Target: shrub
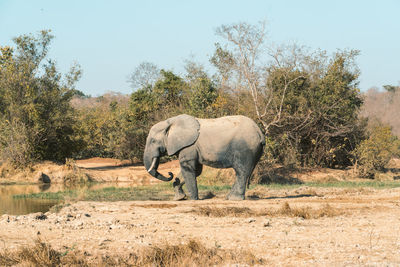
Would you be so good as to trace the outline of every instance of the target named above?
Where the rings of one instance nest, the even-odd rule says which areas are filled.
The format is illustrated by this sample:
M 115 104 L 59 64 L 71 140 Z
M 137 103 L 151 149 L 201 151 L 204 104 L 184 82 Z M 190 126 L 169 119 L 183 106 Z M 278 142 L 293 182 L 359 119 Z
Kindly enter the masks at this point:
M 381 126 L 376 126 L 369 132 L 369 137 L 360 143 L 354 152 L 357 164 L 359 168 L 360 175 L 364 177 L 368 177 L 372 178 L 376 172 L 383 171 L 386 165 L 387 165 L 391 158 L 400 154 L 400 142 L 397 137 L 393 135 L 390 127 L 379 125 Z
M 42 31 L 38 36 L 24 35 L 14 38 L 15 50 L 9 47 L 0 47 L 0 146 L 2 153 L 2 158 L 8 160 L 15 166 L 24 166 L 37 160 L 51 160 L 62 161 L 80 148 L 81 141 L 76 139 L 75 132 L 76 123 L 70 101 L 74 91 L 74 83 L 79 79 L 81 72 L 78 65 L 73 66 L 68 74 L 62 76 L 57 70 L 54 62 L 46 59 L 50 43 L 53 37 L 49 31 Z

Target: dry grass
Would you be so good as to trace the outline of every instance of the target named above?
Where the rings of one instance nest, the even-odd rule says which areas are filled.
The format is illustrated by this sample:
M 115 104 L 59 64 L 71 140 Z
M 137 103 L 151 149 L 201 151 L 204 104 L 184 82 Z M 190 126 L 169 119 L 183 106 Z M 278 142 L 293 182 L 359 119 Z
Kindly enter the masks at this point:
M 200 206 L 188 212 L 191 212 L 199 215 L 211 217 L 246 217 L 261 216 L 263 215 L 247 207 L 216 207 L 204 206 Z
M 286 216 L 291 217 L 300 217 L 306 219 L 315 219 L 325 217 L 331 217 L 338 216 L 344 214 L 344 212 L 338 209 L 334 208 L 328 204 L 324 204 L 322 207 L 315 209 L 307 206 L 303 207 L 291 207 L 286 201 L 279 209 L 253 210 L 247 207 L 219 207 L 201 206 L 188 212 L 191 212 L 200 215 L 204 216 L 213 217 L 259 217 L 263 216 L 272 217 Z
M 344 212 L 334 208 L 328 204 L 325 204 L 321 207 L 317 209 L 313 209 L 313 208 L 307 206 L 305 207 L 290 207 L 289 203 L 285 202 L 280 209 L 276 210 L 275 214 L 277 215 L 281 215 L 291 217 L 300 217 L 306 219 L 315 219 L 325 217 L 333 217 L 338 216 L 344 214 Z
M 18 250 L 13 252 L 9 251 L 5 251 L 0 254 L 0 266 L 66 266 L 90 266 L 85 258 L 74 253 L 68 253 L 68 251 L 62 253 L 55 250 L 49 245 L 39 239 L 37 239 L 34 246 L 30 247 L 24 247 Z
M 216 266 L 234 264 L 245 264 L 251 266 L 258 264 L 265 264 L 265 260 L 255 257 L 250 251 L 241 251 L 225 250 L 218 247 L 208 249 L 196 240 L 189 240 L 186 244 L 174 245 L 167 244 L 160 246 L 152 246 L 129 254 L 129 256 L 107 256 L 99 258 L 89 258 L 87 252 L 66 251 L 62 253 L 51 248 L 51 246 L 40 240 L 36 240 L 35 245 L 31 247 L 24 247 L 14 252 L 8 251 L 0 253 L 0 266 L 12 266 L 16 265 L 21 266 L 167 266 Z
M 150 208 L 155 208 L 166 209 L 173 208 L 177 207 L 177 204 L 160 203 L 154 203 L 150 204 L 142 204 L 144 205 L 138 204 L 132 204 L 131 207 L 135 207 Z

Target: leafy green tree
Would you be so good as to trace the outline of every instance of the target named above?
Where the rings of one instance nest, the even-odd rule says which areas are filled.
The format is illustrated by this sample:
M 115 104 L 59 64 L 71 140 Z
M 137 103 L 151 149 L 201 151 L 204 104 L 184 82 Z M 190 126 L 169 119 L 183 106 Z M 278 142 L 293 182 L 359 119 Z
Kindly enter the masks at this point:
M 185 112 L 192 115 L 200 117 L 212 117 L 216 116 L 213 103 L 214 104 L 219 95 L 216 85 L 208 76 L 204 70 L 203 66 L 199 64 L 192 61 L 187 61 L 185 68 L 187 73 L 186 76 L 186 82 L 187 90 L 185 91 L 186 95 L 185 97 L 187 100 L 185 104 Z
M 273 145 L 277 150 L 275 154 L 282 162 L 333 167 L 343 167 L 351 164 L 351 152 L 364 137 L 365 124 L 357 118 L 362 104 L 362 99 L 357 86 L 358 70 L 352 67 L 354 59 L 357 54 L 355 51 L 337 53 L 327 65 L 323 65 L 326 60 L 320 59 L 319 71 L 312 73 L 304 71 L 300 74 L 297 70 L 293 74 L 283 73 L 278 69 L 269 76 L 268 83 L 275 93 L 273 101 L 282 101 L 282 110 L 279 124 L 270 127 L 270 136 L 278 145 Z M 305 78 L 298 79 L 286 88 L 285 96 L 283 99 L 284 81 L 285 77 L 290 79 L 301 76 Z
M 330 166 L 342 167 L 351 164 L 351 152 L 363 138 L 366 125 L 358 119 L 359 110 L 362 104 L 362 99 L 358 87 L 358 79 L 359 73 L 354 61 L 359 51 L 349 51 L 337 52 L 330 60 L 324 51 L 310 52 L 306 49 L 297 45 L 287 46 L 267 47 L 265 24 L 251 25 L 243 23 L 229 25 L 223 25 L 217 29 L 217 34 L 227 41 L 225 46 L 216 45 L 216 49 L 211 61 L 219 72 L 220 87 L 230 94 L 232 99 L 231 106 L 235 107 L 234 113 L 246 115 L 253 118 L 257 121 L 268 137 L 267 148 L 273 150 L 265 152 L 285 164 Z
M 156 82 L 154 86 L 151 90 L 155 98 L 155 101 L 160 108 L 166 110 L 172 110 L 182 105 L 184 98 L 185 93 L 186 85 L 183 79 L 175 74 L 171 71 L 160 70 L 161 78 Z
M 8 47 L 1 47 L 0 66 L 0 86 L 1 116 L 2 126 L 0 130 L 2 157 L 11 161 L 16 165 L 25 165 L 37 160 L 53 160 L 62 161 L 80 148 L 81 142 L 76 138 L 74 130 L 76 125 L 73 110 L 70 104 L 72 86 L 80 77 L 81 71 L 76 64 L 68 75 L 64 76 L 57 71 L 55 64 L 52 60 L 45 60 L 53 37 L 49 31 L 42 31 L 37 36 L 29 35 L 24 35 L 14 38 L 15 50 Z M 15 149 L 16 139 L 19 146 L 25 149 Z M 7 153 L 14 150 L 13 154 Z M 16 156 L 19 152 L 22 155 Z

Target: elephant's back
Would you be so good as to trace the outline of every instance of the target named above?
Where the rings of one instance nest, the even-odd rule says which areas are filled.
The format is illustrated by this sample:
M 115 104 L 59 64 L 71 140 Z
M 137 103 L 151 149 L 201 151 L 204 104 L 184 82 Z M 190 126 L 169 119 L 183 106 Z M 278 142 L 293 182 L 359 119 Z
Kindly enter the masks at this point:
M 265 144 L 265 139 L 263 134 L 257 124 L 251 119 L 245 116 L 239 115 L 233 116 L 228 116 L 212 119 L 198 119 L 200 126 L 200 133 L 208 132 L 208 136 L 216 136 L 222 135 L 230 139 L 229 136 L 233 139 L 238 138 L 243 138 L 247 140 L 258 144 L 260 143 Z

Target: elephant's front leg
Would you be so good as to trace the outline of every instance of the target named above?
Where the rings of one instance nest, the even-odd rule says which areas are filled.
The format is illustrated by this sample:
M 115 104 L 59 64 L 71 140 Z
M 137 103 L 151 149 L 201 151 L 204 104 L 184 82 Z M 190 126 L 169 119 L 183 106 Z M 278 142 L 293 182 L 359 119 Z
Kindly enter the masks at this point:
M 176 200 L 176 201 L 185 199 L 186 195 L 183 190 L 182 187 L 185 183 L 186 182 L 181 182 L 179 177 L 183 176 L 180 173 L 177 178 L 176 176 L 174 183 L 173 181 L 174 192 L 175 192 L 174 200 Z
M 196 177 L 196 161 L 194 160 L 190 160 L 192 161 L 188 161 L 180 162 L 181 169 L 181 173 L 185 181 L 186 187 L 188 191 L 191 200 L 198 200 L 198 191 Z

